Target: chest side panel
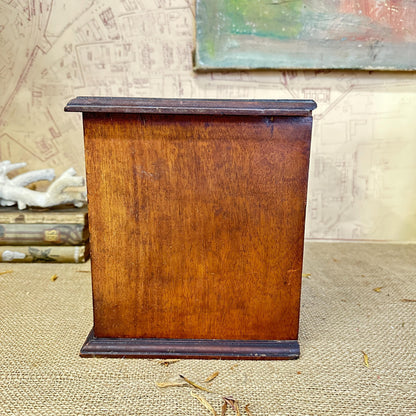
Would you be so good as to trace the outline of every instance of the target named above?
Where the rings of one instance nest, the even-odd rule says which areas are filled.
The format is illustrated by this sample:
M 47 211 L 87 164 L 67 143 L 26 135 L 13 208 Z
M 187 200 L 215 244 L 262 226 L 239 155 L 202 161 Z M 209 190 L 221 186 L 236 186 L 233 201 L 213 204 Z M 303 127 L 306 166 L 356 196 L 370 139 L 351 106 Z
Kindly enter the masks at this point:
M 84 125 L 91 239 L 94 304 L 94 329 L 96 337 L 227 339 L 296 339 L 298 330 L 300 288 L 311 121 L 311 117 L 290 117 L 85 113 Z

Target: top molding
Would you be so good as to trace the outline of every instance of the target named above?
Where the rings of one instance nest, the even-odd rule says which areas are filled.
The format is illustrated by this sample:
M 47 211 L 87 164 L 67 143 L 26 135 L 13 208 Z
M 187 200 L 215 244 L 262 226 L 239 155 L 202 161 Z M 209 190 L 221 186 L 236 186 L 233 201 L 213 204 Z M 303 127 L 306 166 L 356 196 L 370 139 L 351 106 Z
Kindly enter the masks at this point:
M 106 97 L 100 97 L 82 96 L 70 100 L 66 106 L 64 111 L 71 112 L 129 113 L 162 114 L 190 114 L 213 115 L 237 115 L 260 116 L 310 116 L 312 111 L 317 107 L 315 101 L 311 100 L 231 100 L 197 99 L 180 99 L 146 98 Z

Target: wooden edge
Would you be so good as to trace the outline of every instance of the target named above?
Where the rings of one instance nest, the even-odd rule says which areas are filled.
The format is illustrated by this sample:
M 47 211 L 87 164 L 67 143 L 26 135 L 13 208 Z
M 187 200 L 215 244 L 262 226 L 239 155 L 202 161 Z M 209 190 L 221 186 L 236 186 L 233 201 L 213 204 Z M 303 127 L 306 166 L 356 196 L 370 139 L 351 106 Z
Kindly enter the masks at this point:
M 124 338 L 96 338 L 92 329 L 81 349 L 80 356 L 85 358 L 94 357 L 127 358 L 178 358 L 201 359 L 248 359 L 261 360 L 294 359 L 298 358 L 300 353 L 298 340 L 283 340 L 279 341 L 259 340 L 207 340 L 185 339 L 146 339 Z
M 72 99 L 67 104 L 64 110 L 68 112 L 128 113 L 155 114 L 182 114 L 227 115 L 278 116 L 310 116 L 312 111 L 317 107 L 316 103 L 312 100 L 224 100 L 202 99 L 173 99 L 151 98 L 115 97 L 92 97 L 86 96 Z

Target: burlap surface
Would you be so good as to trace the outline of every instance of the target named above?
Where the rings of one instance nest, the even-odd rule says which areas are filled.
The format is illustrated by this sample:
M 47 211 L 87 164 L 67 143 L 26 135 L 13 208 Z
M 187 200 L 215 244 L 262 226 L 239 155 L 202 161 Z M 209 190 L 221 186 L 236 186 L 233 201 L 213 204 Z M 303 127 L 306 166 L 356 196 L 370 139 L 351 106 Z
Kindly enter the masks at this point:
M 210 415 L 191 393 L 196 393 L 206 398 L 220 415 L 221 396 L 232 396 L 239 402 L 243 415 L 246 404 L 254 415 L 416 415 L 416 302 L 402 301 L 416 299 L 416 245 L 350 244 L 308 243 L 305 252 L 304 273 L 311 273 L 309 278 L 303 278 L 300 339 L 301 359 L 293 361 L 254 361 L 182 360 L 164 367 L 158 360 L 116 359 L 82 359 L 78 357 L 79 350 L 92 325 L 92 306 L 89 272 L 89 265 L 13 264 L 0 264 L 0 272 L 10 270 L 14 272 L 0 275 L 0 415 Z M 220 373 L 210 384 L 208 393 L 188 387 L 158 388 L 155 383 L 182 374 L 200 384 L 215 371 Z M 367 354 L 369 367 L 364 366 L 363 351 Z M 50 280 L 53 274 L 59 275 L 56 281 Z M 227 415 L 236 414 L 228 408 Z

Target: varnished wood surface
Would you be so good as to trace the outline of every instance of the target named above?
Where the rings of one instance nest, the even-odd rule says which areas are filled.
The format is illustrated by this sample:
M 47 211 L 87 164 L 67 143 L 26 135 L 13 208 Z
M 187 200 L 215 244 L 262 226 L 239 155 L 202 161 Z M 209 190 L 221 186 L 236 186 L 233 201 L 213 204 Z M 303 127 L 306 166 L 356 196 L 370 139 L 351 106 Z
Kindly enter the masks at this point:
M 137 113 L 184 114 L 237 115 L 274 116 L 274 115 L 303 116 L 310 116 L 312 110 L 316 108 L 316 103 L 312 100 L 221 100 L 199 99 L 170 99 L 121 97 L 78 97 L 68 102 L 65 111 L 88 112 Z
M 94 331 L 97 338 L 156 338 L 179 339 L 267 340 L 297 340 L 298 329 L 303 242 L 311 124 L 311 117 L 259 115 L 255 116 L 203 114 L 172 115 L 168 114 L 123 114 L 116 112 L 84 112 L 84 126 L 92 257 L 92 270 L 94 305 Z
M 288 341 L 264 341 L 260 340 L 250 341 L 216 340 L 170 339 L 155 339 L 119 338 L 96 338 L 92 330 L 80 352 L 80 357 L 91 358 L 97 357 L 124 358 L 189 358 L 250 359 L 264 360 L 265 359 L 294 359 L 299 357 L 299 345 L 296 340 Z

